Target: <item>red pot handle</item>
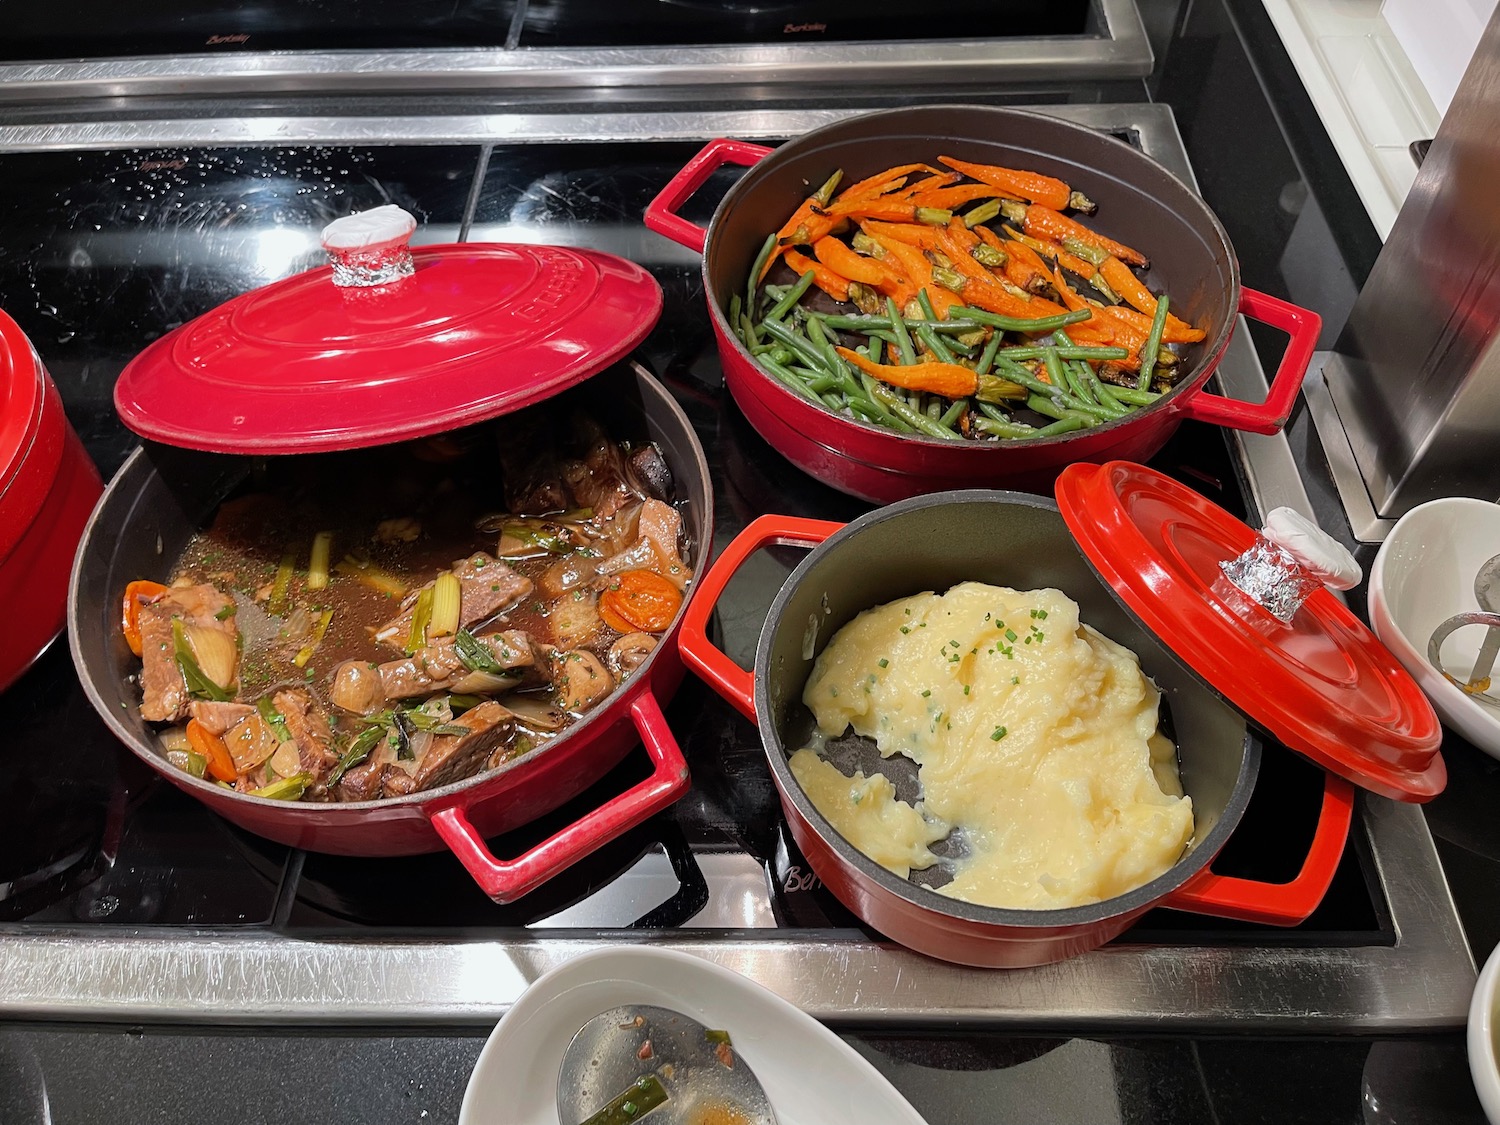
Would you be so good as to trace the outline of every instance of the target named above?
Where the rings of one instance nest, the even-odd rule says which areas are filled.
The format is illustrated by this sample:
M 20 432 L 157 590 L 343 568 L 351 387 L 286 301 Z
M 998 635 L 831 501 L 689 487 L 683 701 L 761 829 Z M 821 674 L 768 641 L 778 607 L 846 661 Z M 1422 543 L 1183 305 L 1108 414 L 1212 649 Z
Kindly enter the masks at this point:
M 432 814 L 432 823 L 439 836 L 490 898 L 500 904 L 512 902 L 533 890 L 574 863 L 671 804 L 687 792 L 690 782 L 686 762 L 652 692 L 638 694 L 629 709 L 654 768 L 650 777 L 586 815 L 514 860 L 497 860 L 460 806 L 450 806 Z
M 702 578 L 683 615 L 679 636 L 679 646 L 686 664 L 701 676 L 710 686 L 751 721 L 756 721 L 752 672 L 743 669 L 708 640 L 707 628 L 713 609 L 733 576 L 753 554 L 766 547 L 775 545 L 816 546 L 844 527 L 842 523 L 776 515 L 764 515 L 752 521 L 724 550 Z
M 1290 341 L 1273 378 L 1265 401 L 1257 405 L 1201 391 L 1184 400 L 1184 416 L 1204 422 L 1267 435 L 1279 432 L 1286 423 L 1304 379 L 1321 331 L 1321 317 L 1316 313 L 1267 294 L 1242 287 L 1239 312 L 1288 333 Z
M 711 141 L 685 165 L 647 206 L 644 216 L 645 225 L 650 229 L 701 254 L 706 244 L 707 231 L 679 215 L 675 212 L 704 185 L 713 172 L 726 163 L 750 167 L 775 150 L 765 146 L 729 139 L 720 138 Z
M 1322 901 L 1338 867 L 1352 824 L 1355 788 L 1349 781 L 1330 773 L 1325 778 L 1323 799 L 1316 831 L 1308 855 L 1298 875 L 1288 883 L 1276 884 L 1216 875 L 1208 867 L 1200 871 L 1184 885 L 1164 898 L 1161 905 L 1191 913 L 1290 927 L 1306 920 Z

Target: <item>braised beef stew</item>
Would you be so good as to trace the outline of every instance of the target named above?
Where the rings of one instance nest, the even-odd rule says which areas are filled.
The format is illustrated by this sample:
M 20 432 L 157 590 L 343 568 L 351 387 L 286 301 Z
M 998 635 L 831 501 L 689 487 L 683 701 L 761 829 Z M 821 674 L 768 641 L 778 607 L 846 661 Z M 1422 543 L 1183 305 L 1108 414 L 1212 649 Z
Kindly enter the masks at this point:
M 166 585 L 134 581 L 124 593 L 123 629 L 140 656 L 141 717 L 157 725 L 167 759 L 188 772 L 253 795 L 307 801 L 363 801 L 433 789 L 499 766 L 555 738 L 635 671 L 675 619 L 693 572 L 671 472 L 655 444 L 616 439 L 596 419 L 565 404 L 548 403 L 481 426 L 399 446 L 313 457 L 267 459 L 188 544 Z

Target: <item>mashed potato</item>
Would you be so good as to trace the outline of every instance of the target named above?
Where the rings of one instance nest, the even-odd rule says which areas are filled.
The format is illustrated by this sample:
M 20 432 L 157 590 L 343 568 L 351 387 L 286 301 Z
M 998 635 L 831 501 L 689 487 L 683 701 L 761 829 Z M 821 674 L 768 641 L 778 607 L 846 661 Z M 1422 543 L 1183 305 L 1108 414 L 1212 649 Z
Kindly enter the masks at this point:
M 814 804 L 852 845 L 901 876 L 937 861 L 927 847 L 956 827 L 968 849 L 940 893 L 990 906 L 1043 909 L 1081 905 L 1119 895 L 1156 877 L 1177 862 L 1193 833 L 1191 801 L 1181 793 L 1173 744 L 1157 730 L 1159 693 L 1141 671 L 1134 654 L 1079 622 L 1077 604 L 1057 590 L 1021 591 L 967 582 L 942 595 L 923 593 L 863 612 L 835 635 L 816 662 L 802 696 L 825 738 L 852 731 L 871 738 L 885 757 L 902 753 L 918 763 L 924 799 L 915 807 L 898 801 L 885 778 L 845 777 L 809 747 L 791 756 L 790 768 Z

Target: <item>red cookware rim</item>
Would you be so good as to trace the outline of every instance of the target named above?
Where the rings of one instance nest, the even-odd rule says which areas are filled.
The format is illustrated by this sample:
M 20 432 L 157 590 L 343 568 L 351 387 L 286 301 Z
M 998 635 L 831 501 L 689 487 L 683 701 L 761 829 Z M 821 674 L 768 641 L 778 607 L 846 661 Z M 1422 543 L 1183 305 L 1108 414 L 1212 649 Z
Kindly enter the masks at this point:
M 1208 499 L 1159 472 L 1130 462 L 1116 461 L 1104 465 L 1074 464 L 1063 470 L 1055 486 L 1061 513 L 1091 566 L 1128 612 L 1168 646 L 1203 682 L 1288 747 L 1359 786 L 1396 799 L 1425 800 L 1440 792 L 1446 780 L 1441 727 L 1424 693 L 1368 628 L 1326 589 L 1313 593 L 1288 626 L 1237 596 L 1218 568 L 1253 545 L 1258 533 Z
M 782 585 L 769 610 L 758 641 L 754 671 L 756 719 L 775 784 L 783 800 L 833 848 L 845 862 L 884 889 L 924 908 L 971 923 L 1017 927 L 1068 927 L 1089 925 L 1147 908 L 1178 888 L 1212 861 L 1241 820 L 1259 772 L 1261 743 L 1253 729 L 1246 726 L 1240 771 L 1222 814 L 1208 832 L 1166 871 L 1149 882 L 1118 896 L 1081 906 L 1034 910 L 986 906 L 959 900 L 897 876 L 855 848 L 821 815 L 792 774 L 770 696 L 772 641 L 783 625 L 788 602 L 811 570 L 830 554 L 843 550 L 867 528 L 931 506 L 1002 503 L 1058 512 L 1058 505 L 1049 498 L 1007 490 L 973 489 L 921 495 L 873 510 L 846 525 L 808 553 Z
M 669 645 L 674 645 L 681 621 L 698 583 L 691 582 L 672 624 L 661 634 L 657 645 L 626 681 L 617 685 L 612 693 L 559 736 L 494 769 L 435 788 L 395 797 L 361 801 L 307 804 L 303 802 L 276 800 L 231 790 L 185 773 L 171 780 L 212 802 L 225 799 L 283 811 L 289 817 L 326 819 L 332 810 L 367 810 L 409 807 L 436 808 L 465 803 L 454 799 L 466 791 L 490 785 L 601 722 L 615 720 L 637 695 L 652 691 L 651 676 L 655 664 Z M 161 770 L 175 769 L 161 755 L 144 749 L 136 731 L 122 722 L 111 703 L 103 698 L 89 672 L 80 664 L 80 679 L 92 706 L 105 720 L 112 732 L 138 755 L 151 755 L 148 764 Z M 75 633 L 83 602 L 94 597 L 94 592 L 81 589 L 81 569 L 75 564 L 70 581 L 68 599 L 69 640 L 78 662 L 82 643 Z M 682 433 L 693 433 L 691 423 L 674 397 L 638 364 L 632 364 L 637 376 L 650 380 L 659 391 L 659 403 Z M 709 472 L 703 448 L 696 440 L 689 444 L 700 480 L 709 481 Z M 80 535 L 80 544 L 92 541 L 95 524 L 108 506 L 101 500 Z M 109 486 L 127 478 L 130 467 L 147 454 L 143 446 L 132 453 Z M 702 497 L 704 526 L 711 536 L 713 524 L 713 499 L 711 489 Z M 700 575 L 710 560 L 712 542 L 697 544 L 701 558 L 694 575 Z M 697 506 L 700 497 L 689 498 Z
M 127 365 L 115 386 L 115 404 L 126 425 L 143 436 L 176 446 L 225 453 L 290 454 L 364 447 L 437 434 L 519 410 L 593 376 L 629 353 L 654 327 L 663 305 L 660 287 L 649 272 L 633 262 L 588 249 L 517 244 L 463 243 L 415 247 L 412 277 L 366 290 L 334 286 L 330 266 L 319 267 L 240 295 L 155 341 Z
M 748 169 L 721 199 L 709 223 L 701 264 L 704 289 L 716 334 L 779 398 L 807 403 L 762 368 L 731 329 L 726 311 L 716 298 L 710 271 L 710 258 L 722 221 L 773 167 L 781 154 L 829 140 L 835 141 L 852 123 L 884 118 L 898 119 L 914 112 L 943 111 L 983 112 L 1006 118 L 1037 121 L 1064 128 L 1092 143 L 1116 144 L 1131 154 L 1150 175 L 1159 176 L 1198 210 L 1214 231 L 1228 275 L 1228 313 L 1211 338 L 1201 344 L 1200 361 L 1192 373 L 1151 405 L 1074 433 L 1024 439 L 1028 448 L 1062 445 L 1113 431 L 1178 408 L 1177 404 L 1203 386 L 1220 362 L 1234 332 L 1239 306 L 1240 283 L 1238 261 L 1224 226 L 1199 195 L 1153 159 L 1119 139 L 1095 129 L 1048 114 L 1014 108 L 957 103 L 882 110 L 838 120 L 811 130 L 781 146 Z M 922 434 L 904 434 L 849 415 L 814 406 L 824 416 L 882 437 L 952 450 L 969 449 L 982 452 L 1011 447 L 1006 442 L 960 442 Z

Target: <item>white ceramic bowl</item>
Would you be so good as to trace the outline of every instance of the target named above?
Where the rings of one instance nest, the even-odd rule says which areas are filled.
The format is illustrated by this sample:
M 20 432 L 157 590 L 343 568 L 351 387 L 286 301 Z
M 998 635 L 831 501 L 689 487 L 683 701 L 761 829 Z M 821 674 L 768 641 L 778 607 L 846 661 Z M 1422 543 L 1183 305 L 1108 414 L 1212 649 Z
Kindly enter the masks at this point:
M 478 1059 L 462 1104 L 458 1125 L 557 1125 L 556 1084 L 561 1057 L 577 1029 L 602 1011 L 628 1004 L 655 1004 L 680 1011 L 709 1027 L 729 1030 L 735 1048 L 761 1081 L 780 1125 L 926 1125 L 921 1117 L 872 1065 L 831 1031 L 789 1003 L 737 973 L 688 954 L 637 946 L 596 951 L 570 960 L 539 977 L 500 1021 Z
M 1500 552 L 1500 505 L 1477 499 L 1455 497 L 1435 500 L 1416 507 L 1400 519 L 1380 549 L 1369 577 L 1369 614 L 1373 630 L 1424 690 L 1443 722 L 1488 754 L 1500 759 L 1500 708 L 1476 700 L 1445 679 L 1426 659 L 1427 642 L 1438 625 L 1454 614 L 1479 610 L 1472 584 L 1481 565 Z M 1472 625 L 1454 632 L 1443 646 L 1444 665 L 1455 675 L 1465 676 L 1472 667 L 1485 630 Z
M 1478 979 L 1470 1006 L 1467 1028 L 1467 1051 L 1471 1075 L 1482 1107 L 1491 1125 L 1500 1125 L 1500 1066 L 1497 1062 L 1496 1022 L 1497 986 L 1500 982 L 1500 946 L 1490 955 Z

